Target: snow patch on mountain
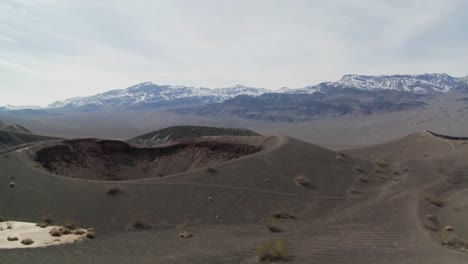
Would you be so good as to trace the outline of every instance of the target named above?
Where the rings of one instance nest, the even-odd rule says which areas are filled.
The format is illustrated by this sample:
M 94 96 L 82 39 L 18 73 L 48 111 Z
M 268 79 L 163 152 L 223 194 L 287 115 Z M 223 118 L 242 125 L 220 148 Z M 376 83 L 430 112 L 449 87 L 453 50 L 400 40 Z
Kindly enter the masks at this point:
M 446 74 L 437 74 L 405 75 L 388 75 L 374 76 L 358 75 L 352 74 L 343 76 L 342 79 L 337 82 L 331 84 L 331 86 L 348 88 L 349 87 L 366 90 L 387 89 L 421 94 L 435 92 L 447 92 L 457 84 L 459 80 Z
M 159 102 L 164 102 L 182 100 L 187 103 L 190 99 L 198 102 L 196 103 L 218 103 L 237 96 L 242 95 L 257 96 L 271 91 L 261 88 L 256 88 L 239 85 L 232 87 L 214 89 L 167 85 L 157 85 L 147 81 L 125 89 L 114 90 L 88 97 L 83 97 L 71 98 L 64 101 L 58 101 L 48 106 L 51 108 L 57 108 L 73 106 L 127 106 L 139 104 L 156 104 Z

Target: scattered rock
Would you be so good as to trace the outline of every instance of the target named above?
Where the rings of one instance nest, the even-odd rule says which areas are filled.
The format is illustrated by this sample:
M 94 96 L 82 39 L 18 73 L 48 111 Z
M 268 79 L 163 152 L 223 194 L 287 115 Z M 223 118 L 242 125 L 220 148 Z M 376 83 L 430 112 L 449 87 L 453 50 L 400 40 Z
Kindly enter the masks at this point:
M 454 231 L 453 227 L 448 225 L 449 226 L 445 226 L 444 229 L 446 231 Z
M 67 235 L 71 234 L 71 231 L 67 228 L 62 228 L 64 227 L 60 228 L 59 229 L 61 234 L 63 235 Z
M 89 231 L 86 233 L 86 237 L 89 239 L 95 239 L 95 232 L 94 231 L 90 232 Z
M 18 237 L 9 237 L 11 236 L 7 237 L 7 241 L 18 241 L 19 240 Z
M 21 243 L 24 245 L 30 245 L 34 243 L 34 241 L 32 239 L 28 238 L 21 240 Z
M 12 182 L 9 183 L 10 188 L 14 188 L 16 185 L 16 183 L 12 181 Z
M 83 235 L 87 233 L 87 230 L 83 229 L 79 228 L 81 229 L 76 229 L 74 232 L 75 235 Z
M 94 228 L 89 228 L 88 230 L 87 228 L 86 237 L 89 239 L 95 239 L 95 232 Z
M 220 218 L 221 220 L 221 216 L 219 214 L 214 217 L 219 220 Z
M 179 232 L 179 237 L 182 238 L 190 238 L 194 235 L 192 233 L 186 232 L 181 232 L 180 234 Z
M 58 228 L 52 228 L 49 233 L 50 235 L 56 237 L 60 237 L 62 235 L 60 229 Z
M 208 196 L 208 201 L 213 202 L 213 198 L 210 196 L 209 198 Z

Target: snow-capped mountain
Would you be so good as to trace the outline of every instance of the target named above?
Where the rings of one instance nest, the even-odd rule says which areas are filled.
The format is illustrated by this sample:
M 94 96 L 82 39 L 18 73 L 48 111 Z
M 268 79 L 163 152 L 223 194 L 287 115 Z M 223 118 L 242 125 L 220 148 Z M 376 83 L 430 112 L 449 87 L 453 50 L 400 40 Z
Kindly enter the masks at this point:
M 149 82 L 145 82 L 125 89 L 114 90 L 88 97 L 81 97 L 68 99 L 64 101 L 56 102 L 48 106 L 51 108 L 74 107 L 86 107 L 103 108 L 123 107 L 136 109 L 149 107 L 153 108 L 182 106 L 212 103 L 218 103 L 237 96 L 242 95 L 257 96 L 271 91 L 260 88 L 246 87 L 241 85 L 237 85 L 233 87 L 212 89 L 180 86 L 163 85 L 159 85 Z
M 388 90 L 424 95 L 450 91 L 450 89 L 463 87 L 468 90 L 468 77 L 457 78 L 446 74 L 433 73 L 435 74 L 405 75 L 387 75 L 373 76 L 350 74 L 344 76 L 336 82 L 325 82 L 315 85 L 302 88 L 291 88 L 283 87 L 277 90 L 270 90 L 239 85 L 233 87 L 209 89 L 209 88 L 166 85 L 158 85 L 150 82 L 146 82 L 124 89 L 113 90 L 92 96 L 72 98 L 62 101 L 58 101 L 48 106 L 49 109 L 64 108 L 68 109 L 77 108 L 82 111 L 95 110 L 131 109 L 135 110 L 142 109 L 165 108 L 183 107 L 216 103 L 220 103 L 240 95 L 256 97 L 268 93 L 291 94 L 313 94 L 317 93 L 326 94 L 332 89 L 358 89 L 373 92 Z M 0 110 L 16 110 L 14 106 L 0 108 Z M 37 109 L 32 107 L 21 107 L 17 109 Z
M 436 73 L 432 74 L 408 75 L 388 75 L 372 76 L 351 74 L 345 75 L 337 82 L 326 82 L 313 86 L 306 87 L 302 89 L 297 89 L 295 93 L 313 93 L 319 91 L 324 91 L 329 88 L 352 88 L 371 91 L 374 90 L 391 90 L 421 94 L 431 94 L 437 92 L 447 92 L 461 83 L 468 84 L 468 77 L 457 78 L 444 73 Z
M 420 75 L 402 75 L 380 76 L 348 75 L 343 76 L 338 82 L 326 82 L 316 85 L 298 89 L 282 88 L 275 93 L 265 94 L 256 97 L 242 96 L 227 100 L 222 103 L 175 109 L 170 111 L 182 114 L 194 114 L 208 116 L 222 116 L 273 121 L 286 121 L 290 122 L 320 119 L 328 119 L 340 116 L 363 116 L 378 113 L 386 113 L 412 110 L 426 107 L 435 96 L 442 96 L 449 91 L 468 91 L 468 77 L 462 78 L 457 78 L 444 74 L 424 74 Z

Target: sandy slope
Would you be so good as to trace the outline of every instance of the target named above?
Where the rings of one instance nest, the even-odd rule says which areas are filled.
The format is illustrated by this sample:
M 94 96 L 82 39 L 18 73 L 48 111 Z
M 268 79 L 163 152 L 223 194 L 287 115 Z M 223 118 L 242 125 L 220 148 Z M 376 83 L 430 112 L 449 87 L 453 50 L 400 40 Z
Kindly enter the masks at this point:
M 50 174 L 36 167 L 23 151 L 0 157 L 0 181 L 4 183 L 0 196 L 0 207 L 5 218 L 36 222 L 44 212 L 53 214 L 59 223 L 71 218 L 86 226 L 95 226 L 100 235 L 95 241 L 29 251 L 27 255 L 14 251 L 0 251 L 0 260 L 10 263 L 90 263 L 256 263 L 255 248 L 261 241 L 283 239 L 288 243 L 291 263 L 467 263 L 468 254 L 441 245 L 441 233 L 424 229 L 424 217 L 429 213 L 440 216 L 442 224 L 453 225 L 458 236 L 464 236 L 466 231 L 464 203 L 457 199 L 465 197 L 463 169 L 468 167 L 464 158 L 468 150 L 462 142 L 449 142 L 421 132 L 404 138 L 373 147 L 340 153 L 290 138 L 277 138 L 275 148 L 212 166 L 215 170 L 199 169 L 167 177 L 121 182 L 93 181 L 68 178 Z M 297 219 L 275 220 L 282 232 L 270 233 L 262 222 L 271 217 L 271 212 L 286 207 Z M 428 192 L 440 195 L 449 205 L 435 208 L 424 202 L 424 195 Z M 140 219 L 154 228 L 144 231 L 135 230 L 132 225 L 135 219 Z M 297 184 L 294 177 L 300 174 L 306 175 L 310 183 L 306 186 Z M 190 240 L 177 237 L 182 230 L 195 234 Z M 112 197 L 106 194 L 110 188 L 120 188 L 122 192 Z M 457 184 L 447 184 L 446 177 L 455 177 Z M 452 204 L 463 209 L 454 215 Z M 17 184 L 13 189 L 7 185 L 12 179 Z

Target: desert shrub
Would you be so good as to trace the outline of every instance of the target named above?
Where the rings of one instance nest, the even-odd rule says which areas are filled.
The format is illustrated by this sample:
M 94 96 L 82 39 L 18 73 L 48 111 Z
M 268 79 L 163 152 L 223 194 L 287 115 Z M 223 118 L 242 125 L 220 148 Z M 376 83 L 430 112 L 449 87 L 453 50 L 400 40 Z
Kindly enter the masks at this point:
M 28 238 L 21 240 L 21 243 L 24 245 L 30 245 L 34 243 L 34 241 L 32 239 Z
M 273 210 L 272 217 L 273 217 L 277 219 L 294 219 L 296 218 L 294 214 L 290 211 L 284 208 L 280 208 L 274 211 Z
M 132 225 L 135 229 L 144 230 L 151 229 L 152 227 L 148 224 L 141 218 L 137 218 L 133 221 Z
M 67 229 L 71 230 L 75 230 L 78 226 L 79 225 L 75 222 L 77 221 L 72 220 L 68 220 L 63 224 L 63 228 L 64 227 Z
M 356 179 L 360 182 L 365 183 L 369 183 L 370 181 L 368 178 L 362 175 L 360 176 Z
M 374 163 L 376 166 L 381 167 L 383 168 L 387 166 L 386 162 L 382 160 L 375 160 Z
M 54 220 L 53 219 L 53 215 L 49 213 L 46 213 L 42 215 L 41 219 L 42 223 L 44 223 L 48 225 L 52 225 Z
M 106 193 L 108 194 L 106 195 L 114 196 L 120 194 L 121 194 L 124 192 L 119 188 L 116 187 L 114 188 L 109 189 Z
M 280 241 L 266 241 L 261 243 L 257 248 L 256 253 L 259 261 L 262 262 L 277 262 L 286 261 L 287 257 L 288 250 L 286 242 L 282 240 L 278 240 Z
M 311 183 L 310 182 L 308 178 L 302 174 L 298 174 L 300 175 L 295 176 L 294 181 L 295 179 L 296 184 L 302 186 L 310 186 Z
M 438 197 L 434 195 L 426 195 L 424 199 L 427 202 L 433 205 L 438 207 L 442 207 L 444 204 L 444 202 Z
M 456 249 L 463 250 L 468 250 L 468 241 L 464 239 L 457 237 L 458 236 L 454 236 L 443 240 L 441 244 L 446 245 L 452 247 Z
M 362 173 L 365 173 L 365 170 L 359 167 L 355 167 L 354 170 Z
M 436 231 L 439 230 L 440 226 L 440 224 L 437 218 L 438 217 L 436 217 L 432 215 L 427 215 L 426 218 L 424 225 L 425 228 L 432 231 Z
M 208 167 L 206 170 L 208 173 L 213 174 L 217 173 L 217 170 L 213 167 Z

